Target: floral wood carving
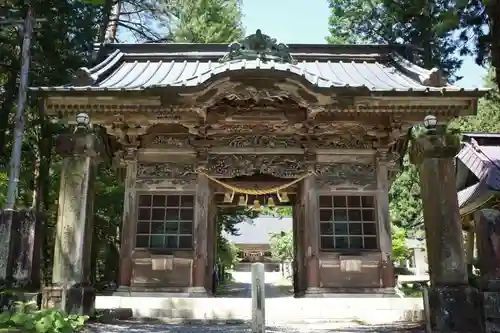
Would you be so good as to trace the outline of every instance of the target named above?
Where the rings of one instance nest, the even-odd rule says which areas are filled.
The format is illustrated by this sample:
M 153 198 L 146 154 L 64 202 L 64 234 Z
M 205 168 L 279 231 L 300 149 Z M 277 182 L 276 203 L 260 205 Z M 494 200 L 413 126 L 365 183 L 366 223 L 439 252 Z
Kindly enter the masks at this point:
M 246 101 L 250 100 L 257 104 L 262 101 L 272 102 L 279 101 L 283 101 L 288 100 L 290 96 L 287 92 L 277 89 L 259 89 L 255 87 L 250 86 L 246 86 L 245 89 L 239 89 L 226 94 L 224 98 L 229 101 Z
M 187 185 L 195 183 L 196 177 L 193 176 L 195 175 L 191 175 L 183 178 L 159 179 L 157 178 L 145 178 L 137 179 L 136 184 L 140 187 L 163 187 L 161 188 L 168 187 L 183 187 Z
M 250 135 L 246 136 L 242 135 L 236 135 L 236 136 L 216 138 L 213 138 L 214 146 L 236 148 L 300 148 L 302 144 L 299 138 L 293 137 L 270 135 Z
M 160 146 L 163 148 L 186 148 L 190 146 L 189 142 L 189 138 L 182 138 L 165 135 L 156 135 L 151 142 L 152 145 L 156 146 Z
M 372 148 L 372 141 L 364 140 L 362 137 L 346 135 L 345 136 L 325 137 L 324 138 L 320 137 L 316 143 L 316 148 L 323 149 L 368 149 Z
M 319 184 L 329 186 L 336 186 L 346 184 L 351 184 L 357 186 L 361 186 L 376 185 L 376 169 L 375 165 L 371 164 L 343 163 L 318 163 L 315 170 L 318 177 L 316 179 Z
M 212 155 L 208 157 L 207 169 L 207 173 L 214 177 L 221 178 L 232 178 L 240 176 L 249 176 L 258 173 L 266 174 L 282 178 L 296 178 L 304 175 L 307 170 L 307 164 L 302 155 L 286 155 L 278 156 L 256 155 Z
M 246 124 L 237 124 L 223 123 L 221 124 L 213 124 L 207 132 L 208 135 L 221 134 L 254 133 L 258 132 L 263 133 L 270 133 L 293 134 L 299 134 L 302 124 L 291 125 L 284 123 L 266 124 L 262 123 Z
M 137 178 L 190 178 L 195 176 L 195 168 L 194 164 L 167 162 L 162 163 L 139 163 L 137 171 Z

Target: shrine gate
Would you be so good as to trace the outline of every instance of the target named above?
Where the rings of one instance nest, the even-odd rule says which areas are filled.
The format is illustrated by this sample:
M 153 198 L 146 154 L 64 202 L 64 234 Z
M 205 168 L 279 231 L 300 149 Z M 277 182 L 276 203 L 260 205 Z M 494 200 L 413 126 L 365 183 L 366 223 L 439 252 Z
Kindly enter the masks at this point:
M 77 132 L 59 137 L 58 150 L 64 157 L 59 203 L 58 234 L 60 241 L 56 244 L 53 283 L 81 286 L 88 282 L 90 231 L 92 225 L 93 175 L 96 163 L 104 156 L 111 156 L 126 169 L 123 221 L 121 240 L 119 291 L 179 292 L 205 296 L 210 289 L 215 257 L 216 206 L 221 204 L 246 205 L 290 202 L 294 208 L 296 290 L 303 296 L 337 292 L 392 292 L 395 283 L 391 255 L 391 234 L 388 205 L 388 189 L 400 166 L 408 141 L 409 128 L 431 113 L 443 123 L 454 117 L 474 114 L 481 91 L 461 89 L 448 84 L 437 69 L 427 70 L 409 62 L 406 49 L 399 46 L 281 44 L 258 31 L 240 42 L 229 45 L 215 44 L 105 44 L 98 52 L 98 62 L 94 67 L 80 69 L 72 83 L 64 86 L 33 88 L 43 99 L 46 114 L 64 119 L 74 124 L 78 116 Z

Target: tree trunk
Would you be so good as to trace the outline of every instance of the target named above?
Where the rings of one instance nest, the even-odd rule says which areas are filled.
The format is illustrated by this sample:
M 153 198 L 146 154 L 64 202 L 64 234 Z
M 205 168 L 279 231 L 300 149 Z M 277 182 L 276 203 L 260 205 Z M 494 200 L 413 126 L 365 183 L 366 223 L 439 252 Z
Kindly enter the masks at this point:
M 7 131 L 9 128 L 9 118 L 12 110 L 15 104 L 17 93 L 16 94 L 17 82 L 17 74 L 13 71 L 6 73 L 8 77 L 7 81 L 4 87 L 5 92 L 4 93 L 5 99 L 0 108 L 0 158 L 5 157 L 7 159 L 5 147 L 6 147 L 7 137 Z

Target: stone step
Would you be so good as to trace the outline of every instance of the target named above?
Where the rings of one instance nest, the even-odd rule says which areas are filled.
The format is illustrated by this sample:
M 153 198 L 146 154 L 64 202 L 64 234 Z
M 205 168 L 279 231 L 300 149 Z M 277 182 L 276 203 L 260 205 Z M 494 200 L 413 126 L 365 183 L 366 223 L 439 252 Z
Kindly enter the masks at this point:
M 298 298 L 288 297 L 266 299 L 265 303 L 266 315 L 266 321 L 275 322 L 298 322 L 316 321 L 321 322 L 344 321 L 357 321 L 369 324 L 389 324 L 403 321 L 420 322 L 423 318 L 423 303 L 421 298 L 346 297 Z M 251 317 L 251 298 L 199 298 L 177 297 L 153 297 L 149 296 L 96 296 L 96 309 L 104 310 L 119 309 L 130 312 L 134 318 L 180 319 L 189 320 L 228 321 L 249 321 Z

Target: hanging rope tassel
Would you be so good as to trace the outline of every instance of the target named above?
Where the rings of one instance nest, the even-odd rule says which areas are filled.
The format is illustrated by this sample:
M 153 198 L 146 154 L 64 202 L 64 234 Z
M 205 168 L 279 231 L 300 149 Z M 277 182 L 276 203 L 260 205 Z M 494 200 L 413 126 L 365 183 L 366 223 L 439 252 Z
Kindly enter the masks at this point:
M 283 190 L 314 174 L 313 170 L 308 173 L 286 184 L 281 185 L 276 187 L 265 189 L 247 189 L 230 185 L 218 179 L 211 176 L 206 173 L 200 168 L 197 173 L 204 175 L 210 180 L 236 193 L 244 194 L 249 195 L 262 195 L 275 193 Z

